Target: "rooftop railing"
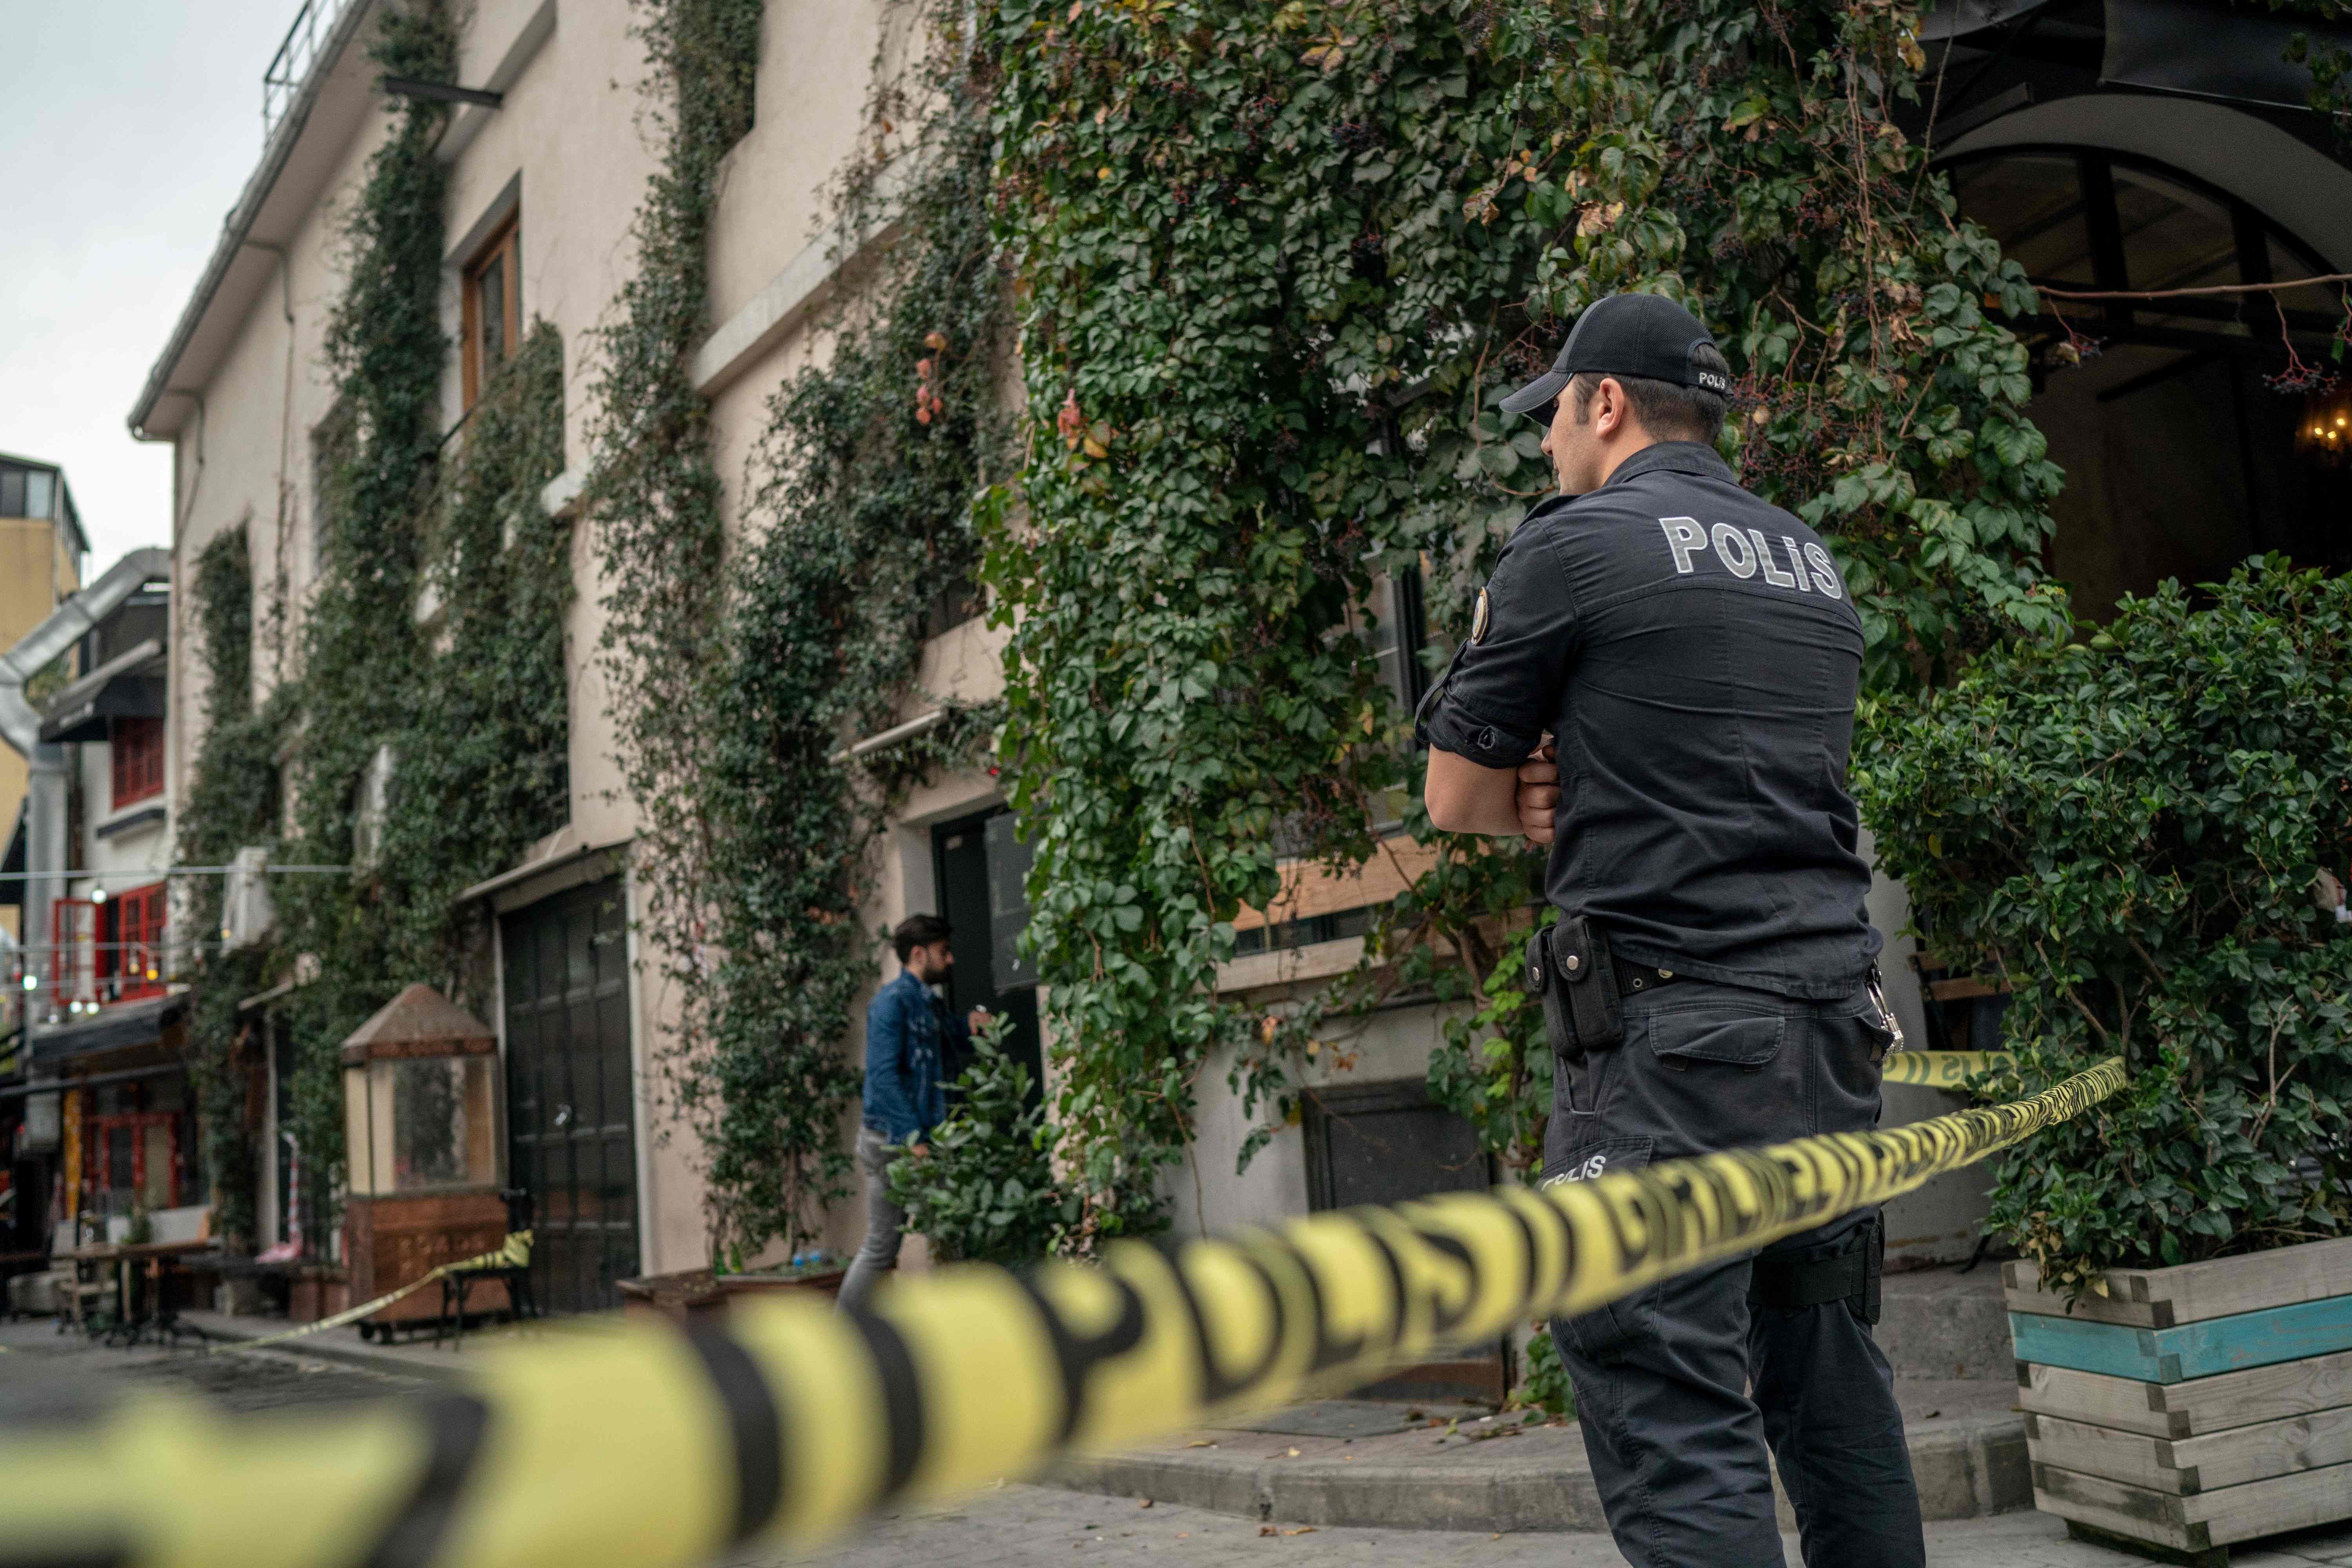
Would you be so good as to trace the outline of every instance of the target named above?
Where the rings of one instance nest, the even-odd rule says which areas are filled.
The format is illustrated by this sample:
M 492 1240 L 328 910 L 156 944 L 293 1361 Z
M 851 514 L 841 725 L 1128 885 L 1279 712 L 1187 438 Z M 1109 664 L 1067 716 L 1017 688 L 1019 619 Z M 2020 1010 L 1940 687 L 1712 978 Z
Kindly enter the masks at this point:
M 273 136 L 317 61 L 321 45 L 352 0 L 304 0 L 285 37 L 263 76 L 263 110 L 265 143 Z

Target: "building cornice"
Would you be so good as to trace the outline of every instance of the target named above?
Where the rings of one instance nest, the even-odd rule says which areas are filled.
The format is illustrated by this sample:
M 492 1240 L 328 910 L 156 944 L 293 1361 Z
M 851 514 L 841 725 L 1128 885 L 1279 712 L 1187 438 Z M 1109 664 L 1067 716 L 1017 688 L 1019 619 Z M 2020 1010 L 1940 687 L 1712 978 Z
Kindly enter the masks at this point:
M 336 20 L 311 70 L 266 144 L 262 159 L 227 217 L 212 257 L 128 418 L 134 438 L 164 440 L 175 437 L 255 298 L 280 261 L 278 252 L 299 228 L 365 121 L 373 98 L 373 68 L 352 44 L 372 23 L 383 0 L 354 0 Z

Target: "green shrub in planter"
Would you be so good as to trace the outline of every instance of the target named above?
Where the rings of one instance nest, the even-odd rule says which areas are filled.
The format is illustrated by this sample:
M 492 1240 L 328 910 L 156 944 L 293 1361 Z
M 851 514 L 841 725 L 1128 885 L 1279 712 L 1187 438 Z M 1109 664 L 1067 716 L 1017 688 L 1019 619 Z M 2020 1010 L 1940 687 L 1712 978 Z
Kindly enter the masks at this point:
M 2133 1077 L 2126 1095 L 2019 1148 L 2000 1165 L 1991 1222 L 2042 1264 L 2046 1288 L 2081 1292 L 2095 1268 L 2166 1266 L 2352 1233 L 2352 932 L 2314 897 L 2321 870 L 2352 856 L 2352 581 L 2324 579 L 2274 558 L 2250 562 L 2197 607 L 2177 584 L 2121 605 L 2113 623 L 2077 644 L 2014 646 L 1988 656 L 1949 690 L 1866 710 L 1854 779 L 1886 873 L 1905 879 L 1928 944 L 1957 965 L 2014 992 L 2004 1026 L 2019 1064 L 1985 1088 L 2002 1098 L 2042 1088 L 2111 1053 L 2124 1056 Z
M 1051 1164 L 1048 1129 L 1042 1109 L 1028 1104 L 1031 1079 L 1025 1065 L 1002 1053 L 1002 1020 L 974 1041 L 976 1058 L 957 1081 L 962 1097 L 933 1134 L 926 1153 L 902 1155 L 887 1170 L 893 1196 L 906 1209 L 908 1228 L 927 1237 L 933 1257 L 943 1261 L 980 1260 L 1017 1267 L 1045 1257 L 1064 1230 L 1077 1221 L 1078 1201 L 1062 1191 Z

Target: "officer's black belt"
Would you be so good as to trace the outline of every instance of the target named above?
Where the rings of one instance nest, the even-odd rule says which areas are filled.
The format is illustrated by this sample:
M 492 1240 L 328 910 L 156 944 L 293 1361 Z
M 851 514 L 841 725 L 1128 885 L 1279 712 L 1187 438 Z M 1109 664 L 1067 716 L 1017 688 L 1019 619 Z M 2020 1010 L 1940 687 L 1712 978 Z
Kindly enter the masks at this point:
M 1633 995 L 1692 978 L 1668 968 L 1650 966 L 1631 967 L 1620 965 L 1617 970 L 1620 995 Z

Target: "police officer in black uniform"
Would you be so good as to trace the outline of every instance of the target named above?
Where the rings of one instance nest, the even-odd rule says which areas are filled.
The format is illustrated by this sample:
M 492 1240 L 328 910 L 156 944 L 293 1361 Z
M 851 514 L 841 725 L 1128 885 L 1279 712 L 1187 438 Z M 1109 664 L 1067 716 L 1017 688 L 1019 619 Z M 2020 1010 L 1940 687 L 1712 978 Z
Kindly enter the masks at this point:
M 1508 540 L 1448 674 L 1422 707 L 1430 815 L 1439 827 L 1550 843 L 1547 892 L 1561 919 L 1529 945 L 1558 1059 L 1544 1181 L 1579 1181 L 1657 1161 L 1874 1126 L 1893 1024 L 1878 995 L 1856 808 L 1844 785 L 1864 637 L 1833 558 L 1805 523 L 1743 491 L 1714 447 L 1731 385 L 1726 361 L 1697 319 L 1667 298 L 1625 293 L 1583 311 L 1552 368 L 1501 405 L 1543 420 L 1561 493 L 1536 507 Z M 1873 1342 L 1882 1235 L 1873 1209 L 1553 1325 L 1603 1503 L 1619 1547 L 1640 1568 L 1760 1568 L 1783 1563 L 1767 1451 L 1778 1459 L 1811 1568 L 1891 1568 L 1925 1562 L 1919 1508 L 1887 1362 Z

